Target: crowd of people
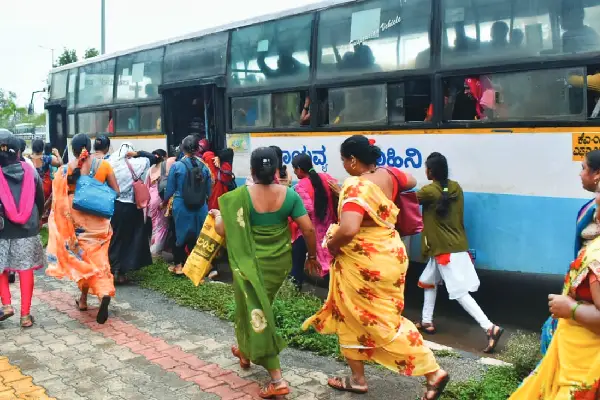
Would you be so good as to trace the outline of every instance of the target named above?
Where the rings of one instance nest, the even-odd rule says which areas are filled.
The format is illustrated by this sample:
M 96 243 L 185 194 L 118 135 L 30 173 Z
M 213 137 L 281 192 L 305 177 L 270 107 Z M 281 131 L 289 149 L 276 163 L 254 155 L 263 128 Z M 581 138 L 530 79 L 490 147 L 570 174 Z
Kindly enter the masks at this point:
M 125 282 L 127 273 L 144 267 L 167 251 L 174 255 L 168 271 L 179 276 L 209 214 L 215 218 L 215 229 L 225 240 L 234 285 L 236 344 L 231 350 L 243 369 L 260 364 L 272 377 L 259 393 L 263 399 L 290 394 L 278 354 L 287 346 L 277 332 L 272 302 L 283 283 L 288 277 L 300 290 L 307 275 L 328 280 L 329 294 L 322 308 L 301 326 L 338 337 L 342 353 L 351 369 L 350 376 L 331 377 L 327 384 L 335 390 L 363 394 L 369 391 L 364 362 L 375 362 L 402 375 L 426 377 L 425 400 L 439 399 L 450 379 L 425 344 L 422 335 L 436 333 L 433 317 L 438 284 L 444 283 L 450 295 L 480 324 L 488 340 L 484 352 L 493 353 L 504 330 L 490 320 L 469 293 L 477 291 L 480 283 L 470 254 L 464 224 L 464 199 L 461 184 L 449 178 L 448 160 L 440 153 L 431 153 L 425 162 L 427 178 L 432 182 L 418 189 L 413 201 L 423 209 L 422 251 L 428 263 L 418 281 L 424 292 L 422 319 L 416 324 L 403 317 L 408 255 L 396 226 L 402 211 L 399 199 L 418 184 L 409 173 L 376 166 L 381 153 L 374 141 L 358 134 L 343 141 L 340 150 L 344 168 L 350 176 L 341 184 L 327 173 L 316 173 L 310 155 L 300 154 L 291 161 L 297 184 L 283 163 L 281 149 L 275 146 L 254 149 L 250 162 L 250 177 L 242 188 L 235 188 L 232 149 L 213 152 L 207 140 L 188 135 L 171 158 L 164 150 L 136 151 L 130 143 L 123 143 L 112 153 L 110 138 L 100 135 L 93 141 L 85 134 L 77 134 L 70 143 L 74 159 L 63 165 L 59 153 L 39 140 L 32 143 L 32 156 L 23 158 L 24 144 L 10 134 L 1 134 L 0 143 L 0 295 L 2 303 L 0 322 L 14 315 L 9 286 L 11 273 L 18 273 L 21 292 L 21 327 L 32 327 L 31 303 L 35 270 L 47 266 L 47 275 L 75 281 L 82 293 L 73 306 L 86 311 L 89 294 L 99 297 L 98 323 L 106 322 L 116 283 Z M 600 199 L 600 150 L 587 153 L 581 175 L 584 189 L 597 194 L 578 214 L 575 256 L 561 295 L 549 295 L 551 316 L 544 327 L 542 363 L 510 398 L 565 399 L 574 394 L 600 393 L 600 220 L 596 212 Z M 45 252 L 38 234 L 46 215 L 50 239 Z

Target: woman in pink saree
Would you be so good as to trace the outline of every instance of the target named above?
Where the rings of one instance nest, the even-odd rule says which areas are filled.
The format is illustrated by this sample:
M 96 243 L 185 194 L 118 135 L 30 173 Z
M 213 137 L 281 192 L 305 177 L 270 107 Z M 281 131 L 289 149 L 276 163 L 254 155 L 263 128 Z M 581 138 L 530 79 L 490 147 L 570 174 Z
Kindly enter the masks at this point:
M 145 183 L 149 190 L 151 196 L 147 211 L 147 215 L 151 218 L 152 224 L 152 231 L 150 247 L 151 253 L 153 257 L 159 257 L 164 249 L 168 233 L 169 225 L 168 219 L 165 215 L 165 209 L 164 202 L 159 191 L 162 186 L 166 187 L 166 181 L 170 168 L 175 161 L 174 157 L 167 159 L 167 154 L 163 149 L 158 149 L 152 152 L 154 155 L 159 157 L 161 161 L 152 167 L 147 175 Z
M 294 188 L 302 200 L 315 229 L 318 245 L 322 242 L 330 225 L 336 222 L 336 207 L 333 203 L 333 198 L 329 184 L 331 182 L 338 183 L 334 178 L 325 173 L 317 173 L 313 166 L 311 156 L 303 153 L 294 157 L 292 164 L 295 174 L 300 180 Z M 307 250 L 305 242 L 300 231 L 292 223 L 292 248 L 293 266 L 290 275 L 298 289 L 301 289 L 304 279 L 304 266 L 306 259 Z M 322 267 L 321 278 L 329 279 L 329 268 L 333 258 L 328 250 L 319 245 L 317 249 L 317 259 Z

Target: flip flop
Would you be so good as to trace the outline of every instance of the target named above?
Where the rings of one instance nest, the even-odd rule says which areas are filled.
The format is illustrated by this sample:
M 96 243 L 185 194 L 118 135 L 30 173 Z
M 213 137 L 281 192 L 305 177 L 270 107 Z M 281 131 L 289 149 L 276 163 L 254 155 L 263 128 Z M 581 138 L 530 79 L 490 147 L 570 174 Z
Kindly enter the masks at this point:
M 416 327 L 420 332 L 432 335 L 436 334 L 437 331 L 433 323 L 424 323 L 420 322 L 415 324 Z
M 434 384 L 426 384 L 426 392 L 422 399 L 423 400 L 437 400 L 440 398 L 449 382 L 450 378 L 448 374 L 442 377 Z M 434 397 L 428 397 L 428 392 L 434 392 Z
M 493 353 L 497 346 L 499 342 L 500 337 L 502 336 L 504 332 L 503 328 L 496 325 L 495 324 L 487 334 L 488 342 L 488 346 L 484 351 L 484 353 L 488 354 Z M 493 343 L 489 344 L 490 340 Z
M 2 309 L 0 316 L 0 322 L 5 320 L 13 316 L 14 316 L 14 308 L 13 310 L 12 306 L 3 306 Z
M 28 315 L 20 318 L 20 323 L 22 328 L 29 328 L 33 326 L 34 322 L 34 317 L 30 315 Z
M 108 317 L 108 308 L 111 301 L 111 297 L 109 296 L 104 296 L 101 301 L 101 302 L 97 316 L 96 320 L 98 324 L 103 324 L 107 321 Z
M 80 301 L 76 299 L 75 302 L 78 310 L 84 312 L 82 311 L 87 311 L 88 309 L 87 304 L 86 306 L 82 308 L 80 305 Z
M 357 394 L 366 394 L 368 391 L 368 387 L 366 386 L 353 385 L 351 377 L 333 377 L 328 380 L 328 386 L 336 390 L 343 392 L 347 392 Z
M 251 363 L 249 360 L 243 359 L 241 352 L 238 347 L 239 346 L 232 346 L 231 350 L 233 355 L 237 358 L 239 359 L 239 363 L 241 368 L 244 369 L 248 369 L 251 367 Z
M 290 390 L 288 386 L 277 388 L 273 382 L 270 382 L 269 384 L 262 388 L 259 393 L 259 397 L 263 399 L 271 399 L 290 394 Z

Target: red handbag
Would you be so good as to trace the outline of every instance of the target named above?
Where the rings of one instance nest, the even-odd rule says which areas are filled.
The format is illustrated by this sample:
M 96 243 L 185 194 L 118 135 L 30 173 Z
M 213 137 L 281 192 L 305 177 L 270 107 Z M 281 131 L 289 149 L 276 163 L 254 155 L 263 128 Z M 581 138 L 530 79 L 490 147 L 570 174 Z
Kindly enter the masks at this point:
M 144 209 L 148 206 L 150 199 L 150 193 L 147 187 L 135 173 L 128 160 L 125 160 L 131 174 L 133 181 L 132 187 L 134 194 L 134 200 L 136 203 L 138 209 Z
M 402 237 L 415 235 L 423 231 L 423 221 L 421 211 L 416 192 L 412 191 L 408 191 L 402 192 L 402 182 L 404 177 L 398 176 L 404 173 L 396 168 L 385 168 L 388 173 L 397 181 L 398 192 L 394 201 L 394 202 L 400 211 L 397 218 L 395 226 Z

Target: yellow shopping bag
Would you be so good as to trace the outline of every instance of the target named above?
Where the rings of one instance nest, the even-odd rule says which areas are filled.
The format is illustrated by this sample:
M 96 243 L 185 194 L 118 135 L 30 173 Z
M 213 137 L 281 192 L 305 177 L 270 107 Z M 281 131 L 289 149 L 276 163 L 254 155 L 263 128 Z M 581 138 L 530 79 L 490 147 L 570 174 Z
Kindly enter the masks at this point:
M 197 286 L 202 282 L 211 269 L 212 261 L 218 253 L 224 242 L 224 238 L 217 234 L 215 227 L 215 219 L 212 215 L 208 215 L 205 221 L 195 246 L 188 258 L 183 269 L 183 273 Z

